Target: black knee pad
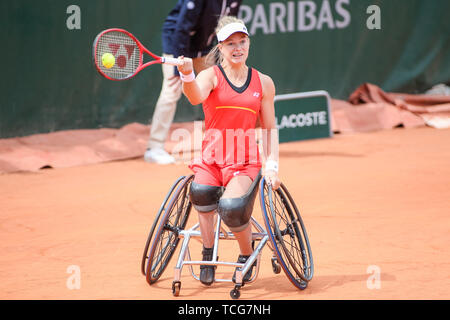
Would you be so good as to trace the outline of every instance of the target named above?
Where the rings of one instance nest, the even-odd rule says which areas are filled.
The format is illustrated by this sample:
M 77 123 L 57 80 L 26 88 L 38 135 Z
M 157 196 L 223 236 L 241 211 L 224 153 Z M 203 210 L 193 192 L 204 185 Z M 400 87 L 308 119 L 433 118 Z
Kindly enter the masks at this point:
M 229 227 L 231 231 L 239 232 L 245 229 L 250 221 L 256 196 L 258 189 L 258 184 L 261 178 L 261 172 L 255 179 L 250 187 L 248 192 L 244 195 L 240 197 L 236 198 L 232 198 L 220 199 L 217 210 L 224 223 Z
M 197 211 L 202 212 L 208 212 L 213 211 L 217 209 L 219 200 L 223 192 L 223 187 L 214 186 L 199 184 L 192 181 L 190 189 L 190 200 L 192 204 L 193 204 Z

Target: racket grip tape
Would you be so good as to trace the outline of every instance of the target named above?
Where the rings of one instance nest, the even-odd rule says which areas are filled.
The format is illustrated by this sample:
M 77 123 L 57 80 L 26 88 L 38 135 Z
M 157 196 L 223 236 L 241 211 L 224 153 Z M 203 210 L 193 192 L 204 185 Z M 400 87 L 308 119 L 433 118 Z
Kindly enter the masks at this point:
M 176 58 L 168 57 L 162 57 L 161 59 L 162 63 L 164 63 L 172 65 L 177 66 L 182 64 L 182 61 Z

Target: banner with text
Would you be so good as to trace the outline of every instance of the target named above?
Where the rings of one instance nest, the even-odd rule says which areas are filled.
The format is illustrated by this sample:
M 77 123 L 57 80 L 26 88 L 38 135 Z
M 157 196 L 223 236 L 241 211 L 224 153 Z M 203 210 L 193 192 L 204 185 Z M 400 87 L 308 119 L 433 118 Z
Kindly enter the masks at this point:
M 131 80 L 115 82 L 101 77 L 92 64 L 92 44 L 96 35 L 102 30 L 113 27 L 123 28 L 131 32 L 147 47 L 157 53 L 161 53 L 161 26 L 166 16 L 177 1 L 135 0 L 70 0 L 16 0 L 0 2 L 0 59 L 3 63 L 0 90 L 0 138 L 4 138 L 69 129 L 110 127 L 117 128 L 131 122 L 149 123 L 162 86 L 162 71 L 159 65 L 148 68 Z M 299 92 L 326 90 L 333 98 L 344 99 L 363 82 L 371 82 L 386 91 L 414 93 L 423 92 L 434 84 L 450 82 L 450 18 L 450 0 L 420 0 L 244 0 L 239 15 L 246 23 L 250 32 L 251 44 L 248 64 L 274 79 L 277 95 Z M 183 97 L 178 105 L 175 122 L 204 119 L 201 106 L 193 106 Z
M 286 142 L 310 139 L 330 137 L 333 135 L 331 125 L 330 98 L 328 93 L 323 90 L 319 91 L 296 93 L 275 96 L 275 112 L 277 128 L 279 131 L 279 142 Z

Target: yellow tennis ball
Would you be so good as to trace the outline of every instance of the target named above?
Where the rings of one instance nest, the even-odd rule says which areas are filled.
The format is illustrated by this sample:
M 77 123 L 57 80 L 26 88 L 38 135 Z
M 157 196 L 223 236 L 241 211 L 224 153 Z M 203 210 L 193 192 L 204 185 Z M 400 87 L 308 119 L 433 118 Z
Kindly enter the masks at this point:
M 106 53 L 102 55 L 102 63 L 104 67 L 109 69 L 113 67 L 115 64 L 115 57 L 110 53 Z

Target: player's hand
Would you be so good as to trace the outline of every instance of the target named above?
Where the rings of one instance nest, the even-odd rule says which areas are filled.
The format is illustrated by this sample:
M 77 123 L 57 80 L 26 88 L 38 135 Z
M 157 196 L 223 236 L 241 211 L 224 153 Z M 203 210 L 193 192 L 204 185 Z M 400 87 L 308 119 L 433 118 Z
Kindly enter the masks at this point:
M 278 177 L 278 173 L 274 171 L 270 170 L 269 170 L 265 172 L 265 179 L 270 186 L 271 184 L 272 189 L 275 190 L 279 188 L 281 184 L 281 180 Z
M 178 71 L 183 74 L 188 75 L 193 71 L 193 62 L 191 58 L 188 58 L 183 56 L 179 56 L 178 59 L 180 59 L 183 63 L 182 65 L 178 65 Z

